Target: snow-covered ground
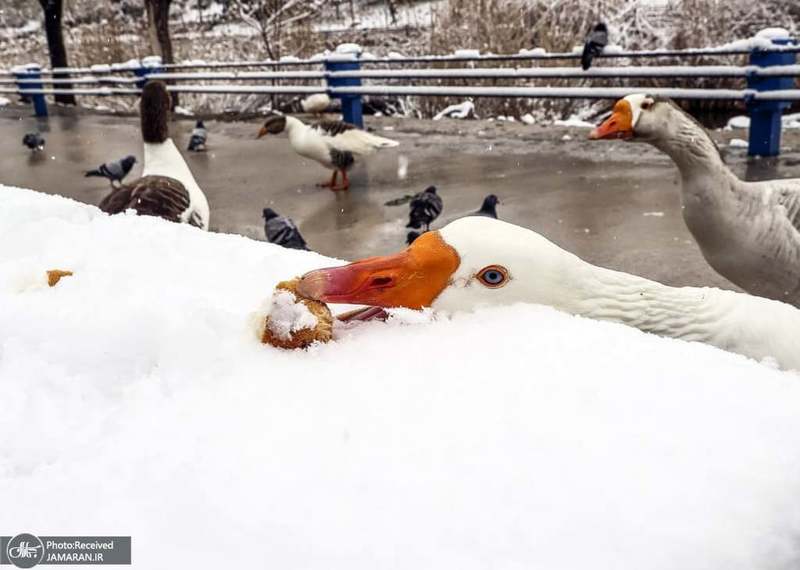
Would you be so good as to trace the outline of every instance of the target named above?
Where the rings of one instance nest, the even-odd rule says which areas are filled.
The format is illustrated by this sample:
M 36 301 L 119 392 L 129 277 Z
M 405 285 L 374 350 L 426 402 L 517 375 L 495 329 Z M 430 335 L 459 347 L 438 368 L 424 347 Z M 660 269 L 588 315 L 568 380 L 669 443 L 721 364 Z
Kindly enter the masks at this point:
M 743 569 L 795 569 L 800 563 L 800 377 L 707 346 L 659 338 L 622 326 L 571 317 L 543 307 L 517 306 L 442 317 L 404 312 L 388 323 L 368 323 L 337 331 L 335 342 L 292 353 L 258 344 L 249 319 L 278 281 L 336 261 L 231 235 L 211 234 L 154 219 L 131 216 L 108 217 L 92 207 L 24 190 L 0 187 L 0 520 L 4 530 L 57 535 L 131 534 L 137 568 L 342 568 Z M 44 284 L 45 269 L 74 270 L 53 289 Z

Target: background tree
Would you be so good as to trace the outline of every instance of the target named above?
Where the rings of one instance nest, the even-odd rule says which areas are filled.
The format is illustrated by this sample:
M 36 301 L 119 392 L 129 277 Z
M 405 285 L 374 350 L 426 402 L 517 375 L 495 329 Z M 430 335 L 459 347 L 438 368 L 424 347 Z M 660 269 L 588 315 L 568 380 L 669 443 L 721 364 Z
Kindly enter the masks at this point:
M 233 0 L 232 5 L 233 11 L 238 18 L 258 31 L 269 59 L 277 60 L 283 55 L 287 29 L 318 14 L 325 3 L 325 0 Z
M 63 0 L 38 0 L 44 12 L 44 22 L 50 58 L 51 68 L 63 68 L 68 67 L 67 55 L 62 32 L 62 24 Z M 71 105 L 75 105 L 76 101 L 74 95 L 68 94 L 55 95 L 55 102 Z M 59 88 L 68 89 L 72 89 L 72 83 L 67 83 L 58 85 Z M 68 74 L 56 73 L 53 78 L 68 78 Z
M 169 28 L 169 11 L 172 0 L 145 0 L 145 4 L 149 38 L 152 52 L 161 57 L 163 63 L 174 63 L 174 57 Z M 178 94 L 172 93 L 172 102 L 174 108 L 178 103 Z

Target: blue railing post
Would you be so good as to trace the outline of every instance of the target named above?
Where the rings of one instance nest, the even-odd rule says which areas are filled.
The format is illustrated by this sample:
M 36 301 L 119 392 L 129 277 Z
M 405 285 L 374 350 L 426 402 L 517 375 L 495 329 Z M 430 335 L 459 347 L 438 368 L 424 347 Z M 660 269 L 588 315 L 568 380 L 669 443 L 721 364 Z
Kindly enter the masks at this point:
M 13 71 L 17 81 L 17 86 L 19 90 L 33 89 L 42 90 L 44 87 L 41 81 L 37 82 L 20 82 L 20 80 L 41 80 L 42 75 L 40 66 L 35 64 L 28 65 L 16 68 Z M 24 97 L 30 97 L 33 104 L 35 115 L 38 117 L 48 117 L 48 111 L 45 96 L 44 94 L 33 94 L 31 95 L 24 95 Z
M 333 96 L 339 98 L 341 102 L 343 118 L 345 122 L 351 123 L 360 128 L 363 128 L 363 118 L 362 99 L 360 95 L 335 95 L 329 92 Z M 351 57 L 334 56 L 325 60 L 325 68 L 328 72 L 360 70 L 360 63 L 358 59 L 358 54 L 354 53 Z M 362 86 L 361 78 L 333 78 L 329 77 L 327 80 L 328 87 Z
M 149 56 L 142 59 L 138 68 L 134 68 L 134 74 L 141 79 L 135 83 L 138 89 L 142 89 L 147 81 L 148 76 L 151 74 L 160 73 L 164 71 L 161 58 L 158 56 Z
M 790 103 L 782 101 L 765 101 L 753 100 L 748 103 L 748 110 L 750 117 L 750 125 L 748 155 L 753 156 L 776 156 L 780 153 L 781 121 L 782 111 L 789 107 Z M 750 53 L 750 64 L 759 67 L 766 67 L 778 65 L 791 65 L 795 63 L 796 53 L 772 52 L 763 51 L 756 48 Z M 794 85 L 794 77 L 772 77 L 764 78 L 754 74 L 747 77 L 748 88 L 760 91 L 767 91 L 787 89 L 792 89 Z M 771 37 L 773 44 L 784 45 L 795 43 L 789 37 Z

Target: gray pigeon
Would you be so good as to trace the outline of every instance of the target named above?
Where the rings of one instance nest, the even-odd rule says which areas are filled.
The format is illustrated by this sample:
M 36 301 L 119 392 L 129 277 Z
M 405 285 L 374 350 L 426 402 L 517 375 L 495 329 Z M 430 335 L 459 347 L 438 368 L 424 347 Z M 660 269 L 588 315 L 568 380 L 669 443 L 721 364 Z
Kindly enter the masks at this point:
M 585 43 L 581 59 L 581 63 L 583 70 L 588 70 L 591 66 L 593 58 L 601 53 L 608 43 L 608 33 L 607 26 L 602 22 L 597 24 L 589 34 Z
M 424 191 L 417 194 L 413 197 L 409 205 L 410 210 L 409 215 L 409 221 L 406 227 L 414 229 L 421 229 L 423 225 L 427 231 L 431 224 L 440 214 L 443 208 L 443 202 L 441 197 L 437 195 L 437 190 L 435 186 L 429 186 Z
M 45 145 L 45 140 L 40 133 L 36 132 L 25 134 L 22 141 L 23 145 L 33 151 L 40 151 L 44 149 Z
M 484 200 L 480 209 L 472 215 L 477 216 L 482 216 L 497 219 L 498 217 L 496 210 L 497 203 L 499 205 L 499 200 L 495 194 L 491 194 L 486 196 Z
M 116 187 L 121 184 L 122 180 L 128 175 L 137 161 L 134 156 L 129 155 L 121 159 L 113 162 L 108 162 L 101 165 L 95 169 L 86 172 L 84 177 L 104 177 L 108 179 L 112 185 Z
M 206 128 L 204 125 L 202 120 L 198 120 L 191 134 L 188 149 L 190 151 L 204 151 L 206 148 L 206 144 L 208 133 Z
M 265 221 L 265 232 L 267 240 L 271 243 L 279 245 L 287 248 L 305 250 L 309 249 L 306 242 L 300 233 L 295 223 L 289 218 L 280 215 L 270 208 L 264 208 L 262 214 Z

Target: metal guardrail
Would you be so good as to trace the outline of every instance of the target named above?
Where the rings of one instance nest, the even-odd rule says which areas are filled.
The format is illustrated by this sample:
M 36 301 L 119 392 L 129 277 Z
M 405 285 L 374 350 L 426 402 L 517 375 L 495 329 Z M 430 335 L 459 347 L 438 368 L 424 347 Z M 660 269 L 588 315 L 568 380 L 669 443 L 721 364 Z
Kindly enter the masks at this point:
M 595 67 L 585 71 L 577 67 L 540 67 L 532 66 L 500 67 L 474 67 L 475 62 L 528 62 L 578 59 L 581 53 L 570 53 L 461 54 L 379 58 L 346 54 L 333 54 L 324 58 L 296 59 L 278 61 L 194 62 L 163 64 L 150 58 L 121 64 L 45 70 L 32 66 L 0 72 L 0 93 L 14 93 L 31 98 L 37 115 L 47 116 L 46 96 L 61 94 L 92 96 L 137 96 L 146 79 L 158 79 L 170 82 L 168 89 L 175 93 L 238 94 L 275 94 L 308 95 L 322 92 L 341 100 L 344 119 L 362 127 L 362 96 L 425 96 L 606 99 L 644 91 L 677 99 L 740 100 L 747 104 L 751 119 L 749 154 L 774 155 L 779 153 L 781 111 L 792 101 L 800 101 L 800 90 L 794 88 L 794 79 L 800 76 L 796 58 L 800 45 L 788 38 L 773 39 L 771 46 L 751 49 L 725 47 L 675 50 L 609 51 L 600 54 L 600 58 L 643 58 L 748 55 L 750 65 L 652 66 L 633 66 Z M 634 87 L 558 87 L 500 86 L 363 85 L 361 80 L 439 80 L 656 79 L 661 78 L 722 78 L 745 79 L 747 89 L 689 89 Z M 396 69 L 395 65 L 426 64 L 450 64 L 465 63 L 466 67 Z M 245 82 L 280 81 L 321 82 L 315 85 L 271 85 L 239 83 Z M 197 85 L 191 81 L 229 82 L 221 85 Z M 285 67 L 322 66 L 318 69 L 289 70 Z M 377 69 L 363 67 L 375 64 L 390 66 Z M 238 71 L 248 67 L 274 70 Z M 205 69 L 198 72 L 180 71 L 188 69 Z M 224 68 L 230 71 L 209 71 Z

